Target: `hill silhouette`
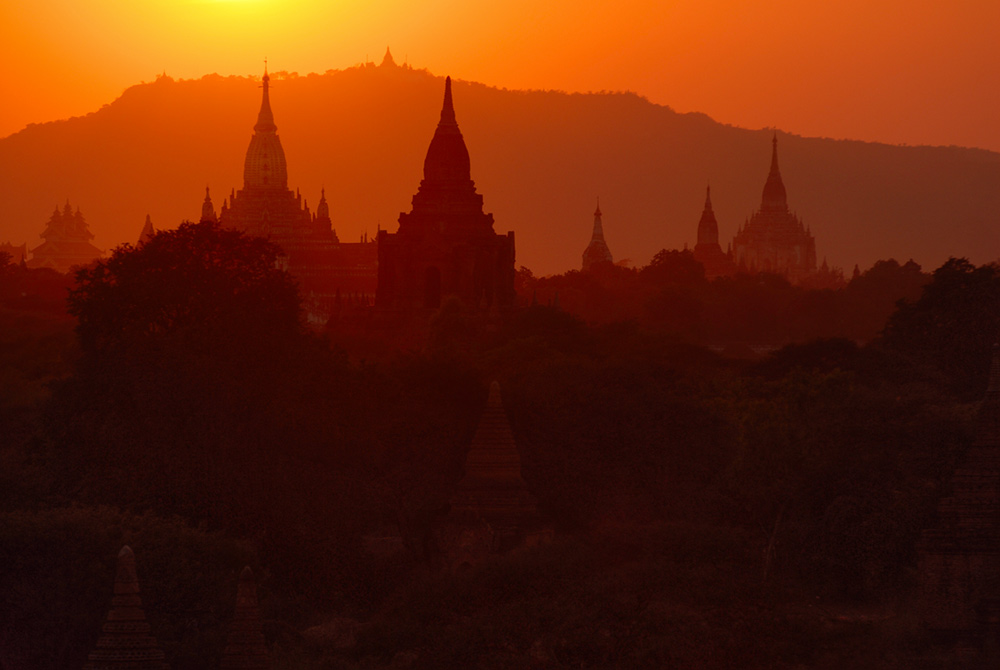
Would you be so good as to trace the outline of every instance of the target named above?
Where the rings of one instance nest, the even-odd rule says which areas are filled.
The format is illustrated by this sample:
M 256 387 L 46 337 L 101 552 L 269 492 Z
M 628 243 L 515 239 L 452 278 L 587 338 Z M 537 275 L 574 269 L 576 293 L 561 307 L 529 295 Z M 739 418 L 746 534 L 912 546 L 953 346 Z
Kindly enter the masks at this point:
M 543 275 L 578 268 L 591 232 L 594 203 L 600 195 L 607 241 L 615 258 L 646 264 L 658 249 L 693 245 L 708 181 L 724 247 L 759 203 L 770 160 L 771 130 L 748 130 L 720 124 L 702 114 L 681 114 L 631 93 L 570 94 L 553 91 L 511 91 L 458 80 L 453 87 L 457 116 L 471 155 L 473 177 L 499 232 L 516 231 L 518 262 Z M 127 89 L 117 100 L 86 116 L 31 126 L 0 140 L 0 239 L 34 246 L 53 207 L 69 198 L 80 205 L 102 249 L 137 239 L 147 212 L 159 229 L 198 217 L 206 183 L 216 205 L 242 182 L 243 159 L 259 107 L 259 82 L 246 77 L 212 75 L 196 80 L 174 80 L 166 76 Z M 913 258 L 926 267 L 935 267 L 952 254 L 980 263 L 1000 257 L 1000 153 L 956 147 L 907 147 L 779 134 L 779 156 L 789 202 L 815 234 L 818 257 L 849 269 L 857 262 L 866 268 L 879 258 Z M 353 241 L 380 226 L 394 231 L 420 181 L 424 156 L 439 115 L 443 78 L 404 66 L 370 64 L 308 76 L 274 73 L 271 102 L 288 161 L 289 187 L 299 189 L 314 209 L 324 186 L 340 240 Z

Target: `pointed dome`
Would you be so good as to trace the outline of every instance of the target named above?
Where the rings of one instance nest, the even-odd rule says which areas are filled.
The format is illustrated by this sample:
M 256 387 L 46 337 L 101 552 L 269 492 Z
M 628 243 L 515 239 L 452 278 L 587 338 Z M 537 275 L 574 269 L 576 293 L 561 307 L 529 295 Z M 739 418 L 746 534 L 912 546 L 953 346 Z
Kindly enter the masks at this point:
M 150 215 L 147 213 L 143 227 L 138 240 L 138 244 L 141 245 L 147 243 L 156 233 L 156 231 L 152 224 Z
M 287 189 L 287 169 L 285 155 L 278 136 L 269 99 L 269 84 L 270 78 L 266 71 L 262 80 L 263 96 L 258 118 L 246 157 L 244 169 L 244 187 L 248 189 L 260 188 L 273 189 Z
M 241 573 L 238 586 L 235 611 L 219 667 L 223 670 L 265 670 L 270 667 L 269 656 L 264 639 L 254 577 L 250 567 L 246 566 Z
M 94 649 L 88 656 L 88 661 L 83 670 L 167 670 L 169 666 L 165 662 L 165 655 L 153 637 L 142 607 L 133 551 L 125 545 L 119 553 L 117 570 L 111 607 L 102 627 L 102 633 Z
M 469 154 L 455 116 L 452 97 L 451 79 L 447 76 L 445 84 L 445 92 L 440 119 L 426 156 L 424 164 L 424 180 L 429 183 L 442 182 L 471 182 L 471 171 Z
M 597 264 L 608 263 L 613 263 L 613 257 L 607 244 L 604 238 L 603 230 L 602 215 L 600 208 L 598 199 L 597 207 L 594 213 L 594 220 L 591 240 L 583 254 L 583 260 L 582 269 L 585 271 Z
M 390 51 L 390 49 L 387 45 L 387 47 L 381 66 L 386 67 L 391 67 L 396 65 Z
M 206 195 L 202 205 L 201 222 L 216 222 L 218 221 L 210 195 L 209 188 L 210 187 L 206 186 Z
M 697 243 L 696 247 L 702 245 L 718 245 L 718 225 L 714 213 L 710 197 L 710 185 L 706 190 L 706 199 L 702 215 L 698 225 Z
M 330 219 L 329 206 L 325 197 L 325 187 L 321 191 L 321 198 L 317 206 L 316 215 L 318 219 L 325 220 Z
M 779 171 L 777 151 L 777 137 L 775 132 L 772 142 L 772 158 L 770 170 L 763 190 L 761 211 L 770 212 L 788 212 L 786 191 Z

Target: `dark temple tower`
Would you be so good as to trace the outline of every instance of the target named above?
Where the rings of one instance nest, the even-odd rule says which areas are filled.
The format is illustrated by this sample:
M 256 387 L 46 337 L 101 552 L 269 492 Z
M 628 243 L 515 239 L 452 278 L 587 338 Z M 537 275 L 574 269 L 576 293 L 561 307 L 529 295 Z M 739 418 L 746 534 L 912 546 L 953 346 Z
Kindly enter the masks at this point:
M 736 268 L 728 254 L 722 251 L 719 241 L 718 226 L 712 206 L 710 195 L 710 187 L 707 187 L 705 204 L 697 230 L 697 242 L 693 251 L 694 258 L 701 263 L 705 269 L 706 278 L 711 279 L 720 276 L 729 276 L 735 274 Z
M 605 263 L 609 264 L 613 263 L 613 258 L 604 238 L 602 219 L 602 212 L 601 212 L 598 199 L 597 207 L 594 213 L 594 221 L 591 241 L 583 254 L 582 270 L 586 271 L 599 264 Z
M 761 207 L 751 217 L 734 238 L 732 248 L 735 262 L 740 269 L 752 272 L 769 272 L 783 275 L 794 283 L 816 271 L 816 258 L 815 241 L 811 233 L 805 228 L 798 216 L 789 210 L 786 192 L 778 166 L 777 139 L 776 134 L 772 141 L 772 158 L 770 170 L 762 194 Z
M 483 213 L 483 196 L 478 194 L 471 176 L 469 153 L 456 120 L 450 78 L 446 79 L 443 105 L 439 121 L 424 162 L 424 175 L 417 193 L 413 196 L 411 212 L 400 214 L 398 231 L 392 234 L 382 230 L 378 237 L 378 284 L 376 303 L 379 307 L 399 311 L 409 311 L 438 308 L 445 297 L 455 296 L 468 306 L 475 308 L 509 307 L 514 301 L 514 234 L 499 235 L 493 230 L 493 214 Z

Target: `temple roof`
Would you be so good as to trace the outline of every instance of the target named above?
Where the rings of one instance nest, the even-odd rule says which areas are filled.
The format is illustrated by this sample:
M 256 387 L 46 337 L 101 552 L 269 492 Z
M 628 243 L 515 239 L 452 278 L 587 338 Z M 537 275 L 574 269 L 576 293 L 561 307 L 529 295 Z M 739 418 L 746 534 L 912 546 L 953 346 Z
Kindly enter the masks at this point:
M 451 80 L 448 76 L 445 83 L 445 93 L 439 122 L 425 158 L 424 167 L 424 180 L 429 183 L 442 182 L 471 182 L 471 171 L 469 154 L 457 122 L 452 97 Z
M 254 133 L 247 151 L 244 169 L 244 188 L 262 188 L 287 189 L 287 169 L 285 155 L 279 139 L 276 133 L 277 129 L 269 101 L 269 76 L 266 70 L 262 80 L 263 95 L 257 122 L 254 127 Z
M 607 244 L 604 238 L 603 230 L 602 215 L 600 208 L 598 198 L 598 203 L 594 215 L 594 219 L 593 230 L 591 240 L 584 252 L 583 257 L 583 269 L 586 270 L 598 263 L 613 263 L 613 257 Z

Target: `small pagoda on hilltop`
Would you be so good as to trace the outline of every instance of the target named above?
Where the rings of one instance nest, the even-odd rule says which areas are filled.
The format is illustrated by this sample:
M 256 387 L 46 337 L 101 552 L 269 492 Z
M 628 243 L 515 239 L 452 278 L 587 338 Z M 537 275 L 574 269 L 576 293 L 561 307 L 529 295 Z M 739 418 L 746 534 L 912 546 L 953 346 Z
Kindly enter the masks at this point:
M 583 271 L 588 271 L 596 265 L 613 263 L 613 258 L 604 238 L 602 219 L 602 214 L 598 200 L 597 205 L 594 215 L 594 221 L 591 241 L 583 253 L 582 264 Z
M 74 213 L 68 200 L 63 209 L 56 208 L 40 236 L 45 240 L 41 245 L 31 250 L 32 259 L 26 263 L 31 268 L 51 268 L 59 272 L 69 272 L 72 268 L 88 264 L 101 257 L 102 251 L 90 243 L 94 237 L 78 206 Z

